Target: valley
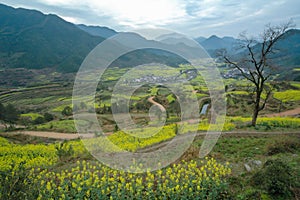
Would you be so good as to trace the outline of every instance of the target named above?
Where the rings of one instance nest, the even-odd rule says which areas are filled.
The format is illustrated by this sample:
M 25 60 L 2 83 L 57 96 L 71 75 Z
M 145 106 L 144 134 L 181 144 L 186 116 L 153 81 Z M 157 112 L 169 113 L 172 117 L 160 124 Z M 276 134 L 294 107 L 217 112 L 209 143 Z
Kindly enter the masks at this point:
M 262 40 L 248 40 L 224 36 L 198 37 L 194 40 L 173 34 L 162 34 L 150 39 L 133 32 L 119 32 L 107 27 L 71 23 L 53 14 L 45 14 L 39 11 L 12 7 L 0 3 L 0 200 L 31 199 L 215 199 L 241 200 L 256 199 L 296 200 L 300 198 L 300 61 L 300 30 L 288 27 L 280 32 L 281 26 L 269 27 Z M 94 60 L 104 57 L 103 62 L 91 62 L 87 71 L 80 68 L 90 61 L 88 57 L 93 49 L 119 34 L 124 34 L 125 44 L 114 41 L 102 54 L 95 56 Z M 158 48 L 132 49 L 130 38 L 148 47 L 162 47 Z M 114 53 L 126 49 L 130 51 L 109 62 Z M 258 114 L 254 125 L 255 108 Z M 235 49 L 238 44 L 246 48 Z M 188 55 L 191 61 L 181 55 Z M 191 60 L 198 64 L 193 66 Z

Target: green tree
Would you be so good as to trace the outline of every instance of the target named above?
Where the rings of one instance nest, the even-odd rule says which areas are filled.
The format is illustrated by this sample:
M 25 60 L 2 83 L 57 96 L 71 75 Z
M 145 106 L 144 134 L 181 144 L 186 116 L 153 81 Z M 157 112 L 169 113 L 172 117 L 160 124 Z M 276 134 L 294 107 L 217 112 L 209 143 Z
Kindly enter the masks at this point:
M 119 127 L 116 123 L 114 129 L 115 132 L 119 131 Z
M 2 122 L 3 120 L 6 125 L 6 123 L 10 125 L 11 128 L 13 125 L 14 124 L 18 121 L 19 117 L 19 113 L 17 109 L 11 104 L 8 104 L 6 107 L 2 108 L 4 112 L 3 111 Z
M 40 124 L 45 123 L 45 118 L 40 116 L 36 118 L 33 122 L 35 124 Z
M 62 115 L 67 116 L 71 116 L 72 114 L 72 108 L 70 106 L 67 106 L 63 109 L 62 114 Z
M 49 113 L 45 113 L 44 116 L 45 121 L 48 122 L 53 120 L 54 118 L 54 116 L 53 115 Z
M 0 104 L 0 121 L 4 120 L 4 118 L 5 108 L 1 102 Z

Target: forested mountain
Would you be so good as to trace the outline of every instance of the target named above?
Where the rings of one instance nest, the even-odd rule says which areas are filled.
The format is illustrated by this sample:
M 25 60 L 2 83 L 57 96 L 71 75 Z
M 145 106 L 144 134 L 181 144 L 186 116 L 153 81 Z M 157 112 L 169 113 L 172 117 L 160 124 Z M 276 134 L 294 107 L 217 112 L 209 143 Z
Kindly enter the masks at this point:
M 55 15 L 51 14 L 46 15 L 38 11 L 19 8 L 16 9 L 2 4 L 0 4 L 0 69 L 13 68 L 38 69 L 43 69 L 47 68 L 62 72 L 76 72 L 84 59 L 90 51 L 106 38 L 117 34 L 117 32 L 107 27 L 79 25 L 72 24 Z M 280 79 L 288 76 L 294 78 L 298 76 L 294 69 L 300 67 L 300 30 L 293 29 L 286 32 L 282 40 L 278 42 L 276 49 L 278 49 L 272 57 L 281 71 Z M 112 64 L 118 67 L 131 67 L 140 64 L 155 62 L 161 63 L 176 67 L 186 61 L 178 56 L 159 50 L 153 50 L 138 50 L 122 56 Z M 230 37 L 219 37 L 214 35 L 208 38 L 200 37 L 194 39 L 203 46 L 212 57 L 215 57 L 217 49 L 226 49 L 229 54 L 236 55 L 243 55 L 237 49 L 240 40 Z M 178 49 L 187 47 L 192 49 L 194 44 L 189 42 L 183 38 L 179 38 L 171 35 L 163 35 L 158 38 L 158 41 L 173 46 Z
M 112 36 L 118 33 L 114 30 L 107 27 L 95 26 L 89 26 L 82 24 L 80 24 L 76 26 L 80 28 L 80 29 L 85 31 L 90 34 L 95 36 L 99 36 L 105 38 L 111 37 Z
M 87 54 L 92 49 L 99 43 L 104 40 L 102 37 L 93 36 L 80 29 L 74 24 L 67 22 L 55 15 L 50 14 L 46 15 L 38 11 L 19 8 L 17 9 L 0 4 L 0 62 L 2 68 L 26 68 L 31 69 L 54 68 L 60 71 L 67 72 L 76 71 Z
M 46 15 L 38 11 L 19 8 L 16 9 L 2 4 L 0 4 L 0 68 L 14 68 L 37 69 L 51 68 L 63 72 L 76 72 L 79 68 L 83 60 L 91 50 L 95 47 L 107 37 L 111 36 L 118 33 L 111 29 L 100 27 L 91 27 L 83 25 L 78 26 L 68 22 L 55 15 L 50 14 Z M 123 56 L 114 63 L 117 67 L 129 67 L 141 64 L 156 62 L 167 64 L 173 66 L 177 66 L 182 63 L 186 63 L 185 60 L 166 52 L 149 50 L 137 50 L 127 55 Z

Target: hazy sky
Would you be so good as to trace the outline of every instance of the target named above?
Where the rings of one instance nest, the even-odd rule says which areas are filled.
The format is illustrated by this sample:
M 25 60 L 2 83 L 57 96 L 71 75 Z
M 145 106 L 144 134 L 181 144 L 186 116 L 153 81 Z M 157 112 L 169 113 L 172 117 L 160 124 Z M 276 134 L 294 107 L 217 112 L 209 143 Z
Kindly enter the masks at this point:
M 97 25 L 110 27 L 118 31 L 129 31 L 136 28 L 149 28 L 157 27 L 171 29 L 192 37 L 216 35 L 221 36 L 232 36 L 237 37 L 240 32 L 246 31 L 250 34 L 257 34 L 263 30 L 264 25 L 269 23 L 274 24 L 278 24 L 286 22 L 291 18 L 298 29 L 300 26 L 300 0 L 251 0 L 247 1 L 229 0 L 0 0 L 0 2 L 15 7 L 21 7 L 40 10 L 45 13 L 51 13 L 56 14 L 68 21 L 75 23 L 83 23 L 89 25 Z

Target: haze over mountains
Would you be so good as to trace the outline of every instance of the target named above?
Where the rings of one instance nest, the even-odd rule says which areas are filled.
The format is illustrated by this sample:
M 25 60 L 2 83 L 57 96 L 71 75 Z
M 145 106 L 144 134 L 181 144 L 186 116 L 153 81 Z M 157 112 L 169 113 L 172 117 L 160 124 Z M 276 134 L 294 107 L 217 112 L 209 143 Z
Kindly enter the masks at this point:
M 88 26 L 83 24 L 79 24 L 78 26 L 77 24 L 77 27 L 86 32 L 90 34 L 95 36 L 99 36 L 105 38 L 107 38 L 112 36 L 118 33 L 114 30 L 107 27 L 93 26 Z
M 82 25 L 77 25 L 67 22 L 55 15 L 45 15 L 38 11 L 19 8 L 17 9 L 1 4 L 0 5 L 0 56 L 1 68 L 19 68 L 36 69 L 51 68 L 63 72 L 76 72 L 83 60 L 91 50 L 95 47 L 107 37 L 114 35 L 117 32 L 106 27 L 94 27 Z M 135 61 L 134 63 L 130 62 L 137 57 L 142 57 L 145 63 L 154 61 L 163 63 L 168 65 L 175 66 L 186 61 L 182 59 L 170 54 L 166 53 L 162 54 L 155 52 L 145 50 L 141 52 L 137 51 L 126 57 L 122 57 L 124 62 L 116 62 L 117 67 L 128 67 L 134 64 L 144 64 Z
M 118 33 L 116 31 L 106 27 L 79 25 L 75 25 L 64 20 L 55 15 L 50 14 L 46 15 L 38 11 L 19 8 L 17 9 L 1 4 L 0 5 L 0 68 L 17 68 L 36 69 L 51 68 L 63 72 L 76 72 L 85 57 L 92 49 L 106 38 L 110 37 Z M 300 64 L 300 30 L 289 30 L 286 34 L 283 40 L 280 41 L 276 47 L 281 50 L 276 53 L 274 57 L 282 64 L 287 71 L 292 71 L 293 68 L 299 68 Z M 135 66 L 140 62 L 134 62 L 135 58 L 143 59 L 144 62 L 162 62 L 171 66 L 175 66 L 181 63 L 187 63 L 184 59 L 166 52 L 150 50 L 132 52 L 132 54 L 123 56 L 120 60 L 114 63 L 116 66 L 123 67 Z M 219 49 L 225 49 L 231 54 L 241 53 L 236 51 L 236 47 L 240 40 L 230 37 L 226 37 L 220 38 L 214 35 L 208 38 L 199 37 L 194 40 L 202 45 L 212 57 L 216 56 L 215 52 Z M 192 47 L 186 41 L 170 36 L 163 36 L 158 40 L 170 45 L 177 45 L 177 49 L 181 45 L 186 45 Z M 290 74 L 286 71 L 285 74 Z

